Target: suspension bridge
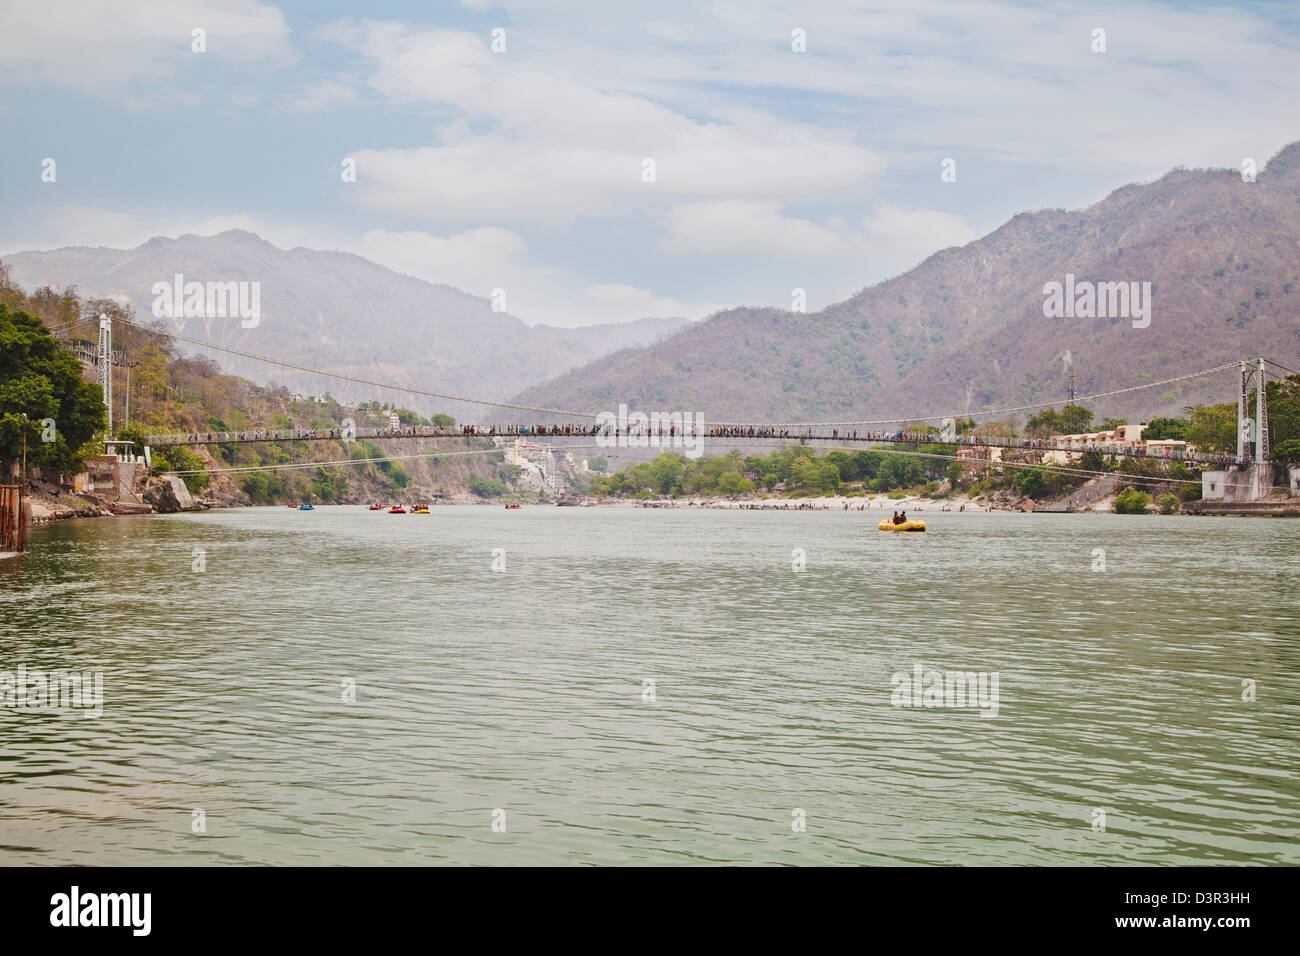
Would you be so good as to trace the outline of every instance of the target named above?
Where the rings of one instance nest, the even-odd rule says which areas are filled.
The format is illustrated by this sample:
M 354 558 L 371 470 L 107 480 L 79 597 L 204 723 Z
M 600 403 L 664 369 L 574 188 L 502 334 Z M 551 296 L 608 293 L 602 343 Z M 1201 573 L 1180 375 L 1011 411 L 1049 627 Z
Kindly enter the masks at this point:
M 1066 400 L 1029 403 L 1006 408 L 955 411 L 949 414 L 904 414 L 890 419 L 789 423 L 713 421 L 678 413 L 615 414 L 608 412 L 583 412 L 464 396 L 361 378 L 264 356 L 174 334 L 174 339 L 278 366 L 384 390 L 564 419 L 559 422 L 514 423 L 481 425 L 358 427 L 349 420 L 334 427 L 191 432 L 149 435 L 145 441 L 152 447 L 367 440 L 497 438 L 562 440 L 582 439 L 599 447 L 667 449 L 697 446 L 706 441 L 721 443 L 782 442 L 893 445 L 944 445 L 963 446 L 1008 452 L 1042 453 L 1044 459 L 1066 463 L 1090 453 L 1119 457 L 1183 461 L 1202 466 L 1255 471 L 1269 468 L 1269 436 L 1266 383 L 1300 373 L 1268 358 L 1231 362 L 1179 376 L 1069 398 L 1070 403 L 1094 401 L 1234 370 L 1237 378 L 1237 445 L 1235 454 L 1205 452 L 1180 441 L 1149 441 L 1120 429 L 1042 439 L 980 433 L 978 427 L 958 435 L 957 420 L 990 419 L 1064 405 Z M 112 322 L 101 315 L 99 350 L 100 377 L 106 403 L 111 406 Z M 1270 475 L 1255 474 L 1249 483 L 1253 489 L 1272 488 Z M 144 331 L 155 331 L 126 320 L 118 320 Z M 1253 411 L 1248 400 L 1253 391 L 1256 400 Z

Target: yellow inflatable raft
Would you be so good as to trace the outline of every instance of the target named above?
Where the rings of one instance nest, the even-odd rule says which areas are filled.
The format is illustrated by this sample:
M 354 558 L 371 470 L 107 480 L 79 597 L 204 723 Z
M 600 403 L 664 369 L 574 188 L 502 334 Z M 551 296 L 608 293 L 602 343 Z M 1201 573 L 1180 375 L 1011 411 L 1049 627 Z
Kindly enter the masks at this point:
M 928 529 L 923 521 L 909 519 L 908 521 L 898 524 L 894 524 L 891 519 L 884 519 L 878 525 L 879 531 L 898 532 L 924 532 Z

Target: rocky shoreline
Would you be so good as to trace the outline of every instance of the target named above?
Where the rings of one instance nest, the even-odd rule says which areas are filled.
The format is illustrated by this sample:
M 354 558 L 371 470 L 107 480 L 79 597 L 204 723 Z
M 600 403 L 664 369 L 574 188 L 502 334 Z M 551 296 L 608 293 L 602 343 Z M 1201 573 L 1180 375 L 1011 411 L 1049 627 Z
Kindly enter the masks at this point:
M 32 525 L 79 518 L 118 517 L 191 511 L 198 512 L 216 508 L 240 506 L 250 502 L 209 490 L 198 496 L 192 496 L 178 477 L 150 477 L 131 498 L 114 501 L 99 495 L 88 493 L 79 494 L 45 481 L 29 480 L 24 493 L 24 501 Z

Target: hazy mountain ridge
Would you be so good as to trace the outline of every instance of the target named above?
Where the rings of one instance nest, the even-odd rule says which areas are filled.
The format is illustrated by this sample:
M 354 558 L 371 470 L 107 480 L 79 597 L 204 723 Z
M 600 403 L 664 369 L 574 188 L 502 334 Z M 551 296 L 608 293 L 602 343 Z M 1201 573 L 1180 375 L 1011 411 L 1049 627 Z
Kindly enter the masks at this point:
M 622 351 L 519 394 L 520 401 L 567 408 L 612 409 L 621 401 L 636 407 L 698 411 L 712 419 L 790 421 L 952 413 L 1062 399 L 1067 395 L 1067 350 L 1076 369 L 1078 394 L 1161 380 L 1260 353 L 1297 368 L 1300 360 L 1300 143 L 1278 153 L 1252 184 L 1232 170 L 1174 170 L 1152 183 L 1123 186 L 1086 210 L 1024 212 L 975 242 L 936 253 L 907 273 L 877 284 L 814 315 L 746 308 L 724 311 L 649 348 Z M 1126 319 L 1051 319 L 1043 315 L 1044 283 L 1063 280 L 1067 272 L 1080 280 L 1152 282 L 1153 312 L 1150 327 L 1138 330 Z M 1230 400 L 1236 395 L 1230 375 L 1135 393 L 1098 403 L 1098 413 L 1139 415 L 1200 400 Z
M 187 281 L 260 281 L 261 319 L 255 328 L 242 328 L 238 319 L 167 321 L 168 328 L 187 336 L 254 353 L 361 377 L 421 388 L 499 400 L 614 349 L 650 343 L 687 323 L 682 318 L 652 318 L 571 329 L 528 325 L 509 313 L 493 311 L 489 301 L 446 285 L 437 285 L 398 273 L 352 253 L 295 248 L 286 251 L 246 231 L 232 230 L 213 236 L 156 237 L 131 250 L 77 247 L 4 256 L 14 282 L 25 288 L 76 286 L 84 296 L 126 296 L 140 321 L 152 321 L 153 286 L 181 273 Z M 308 393 L 329 392 L 339 398 L 375 398 L 370 389 L 214 352 L 213 356 L 229 371 L 262 382 L 275 381 Z M 419 400 L 396 393 L 390 396 L 411 407 L 435 408 L 468 420 L 484 414 L 482 407 Z

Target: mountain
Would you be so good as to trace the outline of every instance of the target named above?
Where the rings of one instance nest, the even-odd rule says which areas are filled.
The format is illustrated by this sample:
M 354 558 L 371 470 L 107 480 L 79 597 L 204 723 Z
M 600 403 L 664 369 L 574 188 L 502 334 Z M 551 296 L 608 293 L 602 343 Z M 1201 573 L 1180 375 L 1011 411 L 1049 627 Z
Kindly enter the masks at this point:
M 518 401 L 552 407 L 614 411 L 620 402 L 645 410 L 696 412 L 711 420 L 787 422 L 943 415 L 1066 399 L 1071 361 L 1079 395 L 1159 381 L 1258 354 L 1300 369 L 1300 149 L 1300 142 L 1281 151 L 1252 184 L 1230 170 L 1174 170 L 1153 183 L 1124 186 L 1084 211 L 1049 210 L 1020 214 L 982 239 L 936 253 L 910 271 L 812 315 L 761 307 L 728 309 L 648 347 L 624 350 L 521 392 Z M 1064 283 L 1070 273 L 1080 282 L 1151 282 L 1150 326 L 1138 329 L 1128 318 L 1048 318 L 1044 313 L 1046 283 Z M 1174 414 L 1190 402 L 1235 400 L 1234 376 L 1222 374 L 1089 402 L 1098 417 Z
M 186 336 L 295 363 L 381 381 L 497 400 L 617 349 L 646 344 L 687 324 L 684 318 L 657 318 L 572 329 L 529 325 L 508 313 L 492 311 L 490 300 L 400 274 L 353 254 L 297 248 L 285 251 L 247 231 L 233 230 L 212 236 L 158 237 L 129 250 L 79 247 L 4 256 L 12 281 L 25 288 L 76 286 L 83 296 L 127 298 L 140 322 L 153 321 L 154 284 L 182 274 L 186 282 L 260 282 L 260 318 L 255 327 L 244 328 L 238 318 L 168 322 L 169 328 Z M 258 381 L 274 381 L 307 393 L 328 392 L 337 398 L 375 398 L 371 389 L 212 351 L 211 356 L 229 371 Z M 390 399 L 416 409 L 444 411 L 470 422 L 484 415 L 482 407 L 413 398 L 394 392 Z

